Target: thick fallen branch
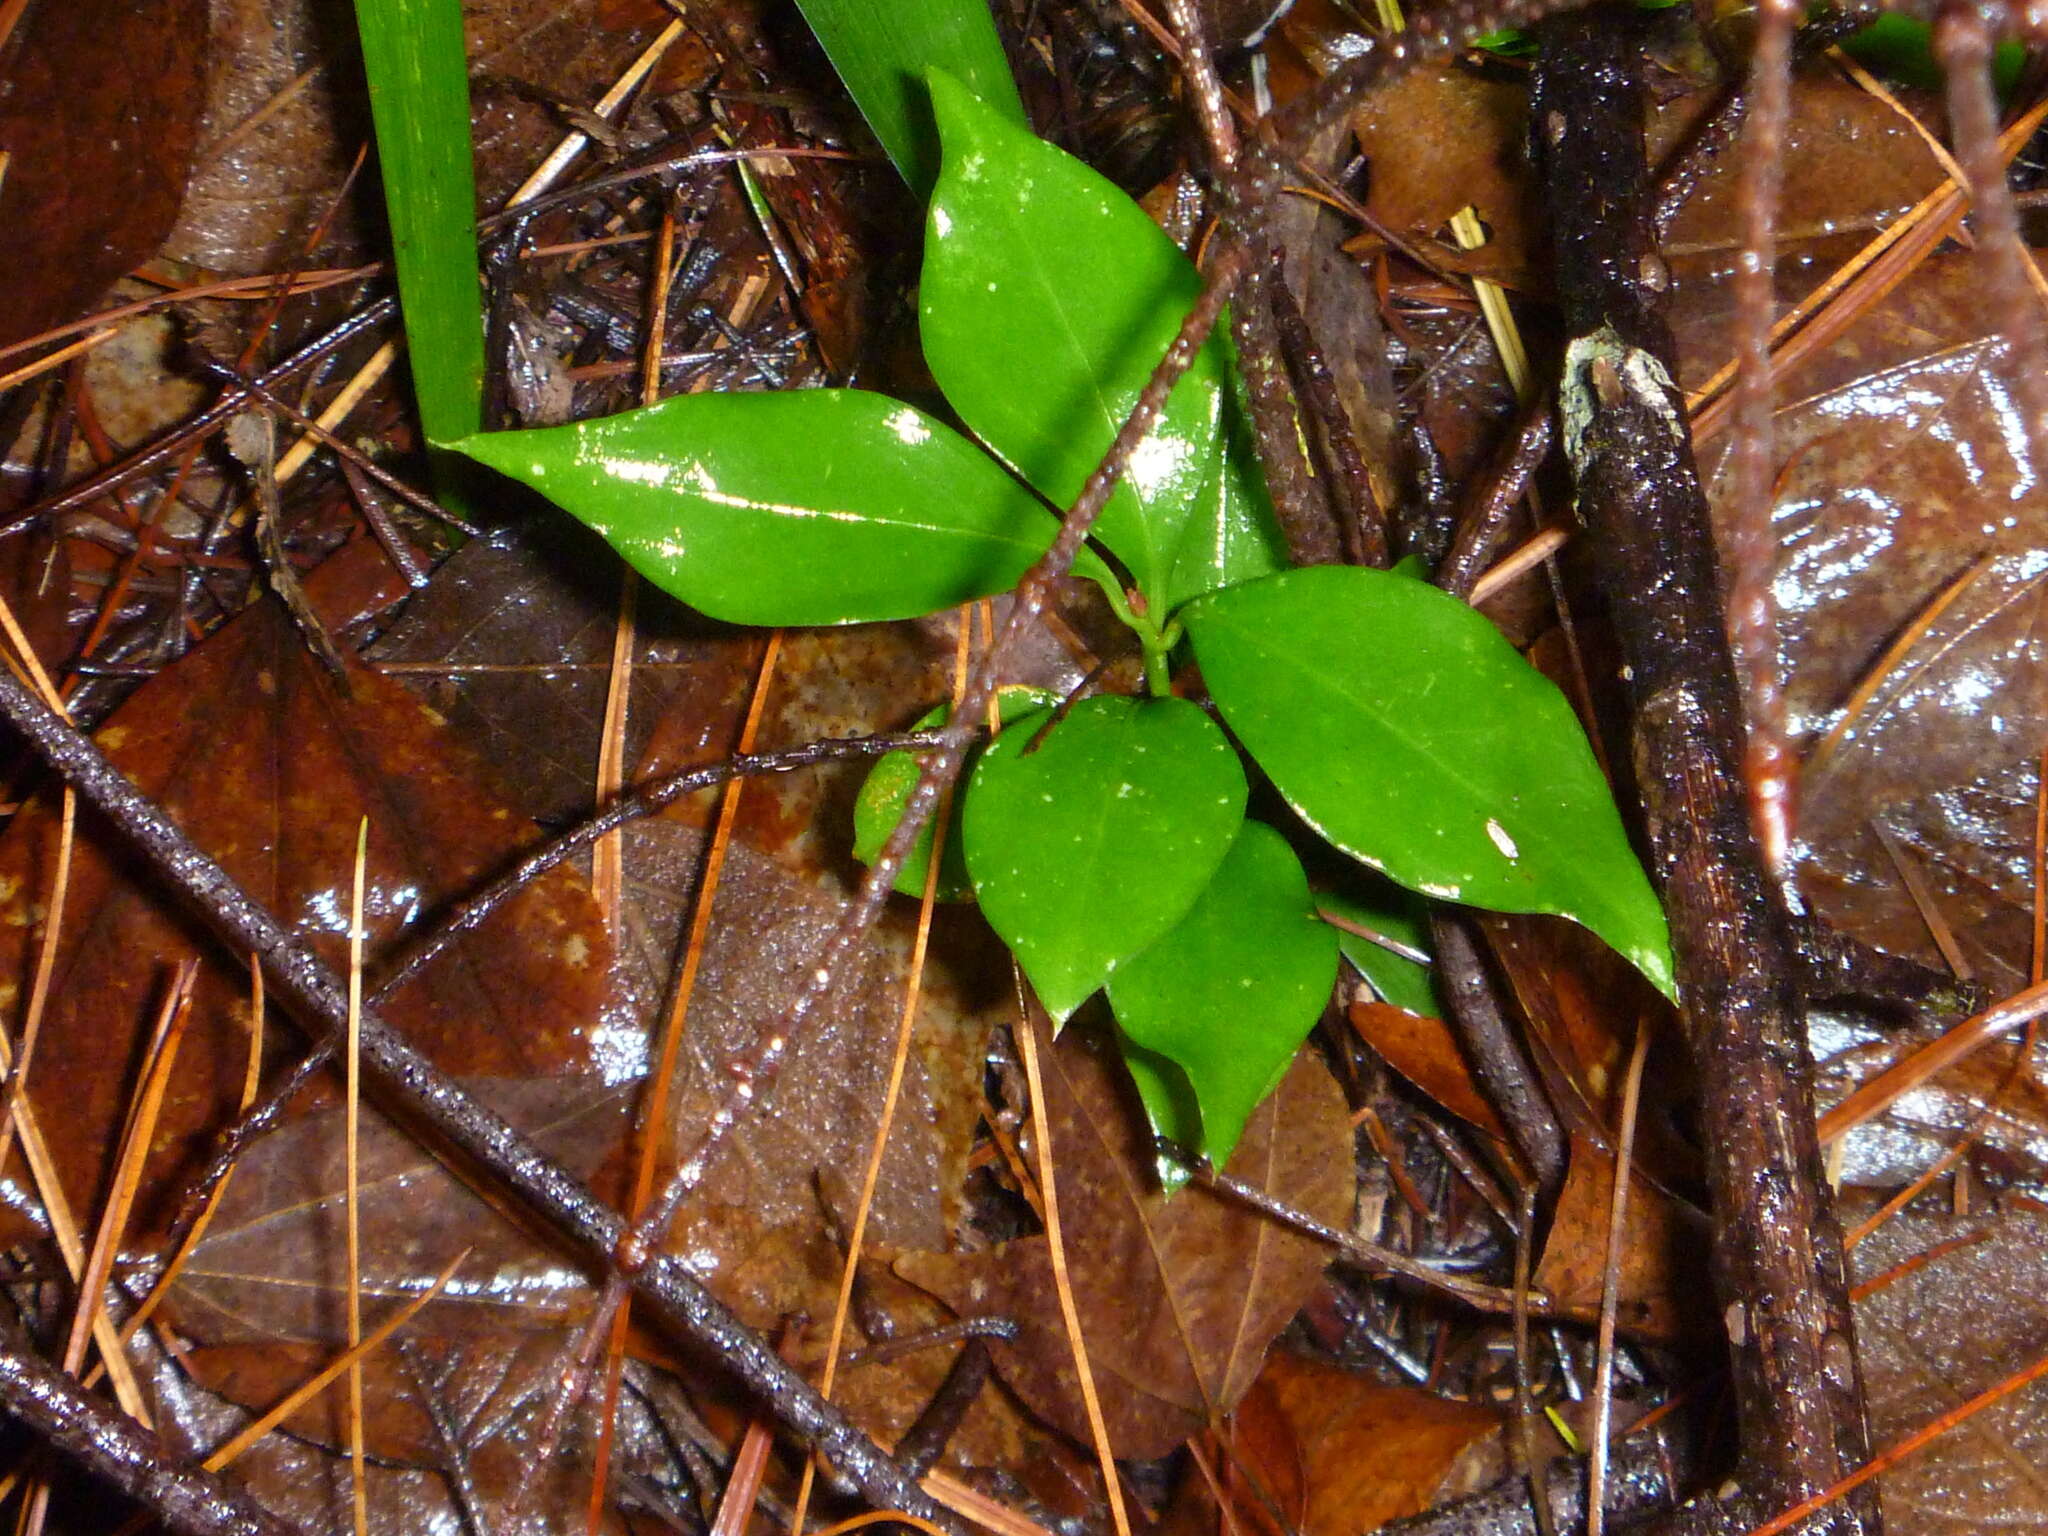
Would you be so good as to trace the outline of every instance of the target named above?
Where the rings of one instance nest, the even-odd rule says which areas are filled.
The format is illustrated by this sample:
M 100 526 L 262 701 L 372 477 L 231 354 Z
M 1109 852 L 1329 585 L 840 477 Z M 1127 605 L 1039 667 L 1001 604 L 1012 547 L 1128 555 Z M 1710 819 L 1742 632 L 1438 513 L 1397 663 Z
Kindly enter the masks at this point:
M 1725 630 L 1722 573 L 1671 367 L 1672 342 L 1656 306 L 1667 283 L 1654 249 L 1635 12 L 1607 6 L 1544 26 L 1532 118 L 1557 247 L 1557 279 L 1570 339 L 1560 392 L 1565 440 L 1593 565 L 1624 663 L 1635 771 L 1656 877 L 1672 924 L 1683 1027 L 1699 1077 L 1714 1221 L 1713 1269 L 1730 1348 L 1740 1426 L 1736 1475 L 1745 1504 L 1772 1513 L 1830 1485 L 1869 1454 L 1841 1243 L 1816 1138 L 1798 961 L 1789 920 L 1750 827 L 1740 766 L 1745 748 L 1742 703 Z M 1819 1516 L 1811 1530 L 1870 1533 L 1880 1528 L 1873 1498 Z

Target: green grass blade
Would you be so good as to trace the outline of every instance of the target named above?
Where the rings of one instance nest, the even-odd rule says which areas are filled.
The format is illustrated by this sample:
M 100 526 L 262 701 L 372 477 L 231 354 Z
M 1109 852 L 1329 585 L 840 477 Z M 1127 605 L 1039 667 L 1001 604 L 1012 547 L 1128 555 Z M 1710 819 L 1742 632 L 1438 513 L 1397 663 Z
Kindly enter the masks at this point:
M 939 171 L 939 144 L 924 76 L 934 66 L 950 74 L 986 105 L 1023 128 L 1029 124 L 985 0 L 798 0 L 799 7 L 887 153 L 920 198 L 928 195 Z
M 484 354 L 474 222 L 476 207 L 464 34 L 459 0 L 357 0 L 357 13 L 415 391 L 426 436 L 434 444 L 470 436 L 480 429 Z

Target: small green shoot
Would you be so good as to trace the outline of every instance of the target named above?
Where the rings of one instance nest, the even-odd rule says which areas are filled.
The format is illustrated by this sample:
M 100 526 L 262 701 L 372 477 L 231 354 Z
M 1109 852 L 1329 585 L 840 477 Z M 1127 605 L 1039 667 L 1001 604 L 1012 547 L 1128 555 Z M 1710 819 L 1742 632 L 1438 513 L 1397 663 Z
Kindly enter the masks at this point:
M 446 443 L 474 434 L 481 426 L 484 355 L 478 254 L 474 230 L 476 195 L 470 137 L 470 103 L 461 10 L 452 0 L 357 0 L 357 15 L 415 392 L 424 431 L 431 443 Z
M 940 887 L 968 886 L 1057 1021 L 1105 989 L 1154 1130 L 1221 1162 L 1329 999 L 1339 953 L 1286 836 L 1246 817 L 1247 772 L 1238 748 L 1203 707 L 1170 695 L 1173 664 L 1191 645 L 1226 725 L 1302 818 L 1338 848 L 1417 893 L 1505 910 L 1553 912 L 1584 922 L 1668 991 L 1672 967 L 1663 917 L 1568 704 L 1478 614 L 1409 575 L 1347 568 L 1290 571 L 1252 450 L 1230 346 L 1216 339 L 1177 388 L 1075 569 L 1100 585 L 1146 655 L 1150 697 L 1097 696 L 1051 711 L 1042 696 L 1016 696 L 964 785 Z M 856 389 L 691 396 L 599 421 L 515 433 L 474 430 L 475 268 L 467 188 L 409 202 L 407 317 L 432 438 L 539 490 L 602 533 L 650 581 L 712 616 L 761 626 L 833 624 L 912 617 L 1008 589 L 1050 543 L 1062 508 L 1098 464 L 1200 284 L 1194 269 L 1128 198 L 1092 170 L 1027 132 L 981 0 L 923 0 L 905 7 L 803 1 L 890 154 L 932 198 L 920 314 L 931 373 L 978 443 L 910 405 Z M 448 117 L 461 88 L 459 28 L 447 0 L 385 0 L 390 15 L 437 27 L 439 177 L 467 167 L 466 140 Z M 389 105 L 419 95 L 387 36 L 373 63 L 388 168 L 430 119 Z M 898 817 L 915 769 L 907 757 L 879 763 L 860 799 L 858 849 L 871 858 Z M 1351 951 L 1377 988 L 1410 1006 L 1426 1005 L 1427 971 L 1376 949 Z M 1422 936 L 1419 909 L 1394 896 L 1365 923 L 1406 943 Z M 929 842 L 903 878 L 921 890 Z

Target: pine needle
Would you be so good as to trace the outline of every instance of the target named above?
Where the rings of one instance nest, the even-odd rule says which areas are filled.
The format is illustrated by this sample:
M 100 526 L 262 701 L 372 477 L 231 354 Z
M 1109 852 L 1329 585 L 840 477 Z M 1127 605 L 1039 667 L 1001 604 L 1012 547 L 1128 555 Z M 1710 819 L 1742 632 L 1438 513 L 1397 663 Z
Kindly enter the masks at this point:
M 1029 999 L 1020 1013 L 1017 1036 L 1033 1107 L 1038 1151 L 1038 1171 L 1051 1266 L 1093 1442 L 1096 1451 L 1116 1536 L 1132 1536 L 1123 1498 L 1120 1479 L 1107 1434 L 1068 1273 L 1056 1191 L 1052 1134 L 1043 1085 Z
M 349 955 L 345 1141 L 346 1185 L 347 1335 L 350 1352 L 357 1352 L 362 1344 L 359 1161 L 360 1054 L 365 883 L 368 817 L 360 820 L 353 876 Z M 365 1536 L 368 1515 L 363 1424 L 363 1381 L 359 1353 L 347 1367 L 353 1516 L 355 1536 Z
M 950 786 L 942 793 L 932 824 L 932 836 L 919 912 L 890 1070 L 847 1245 L 818 1391 L 829 1402 L 834 1390 L 848 1314 L 868 1224 L 898 1104 L 919 1005 L 953 792 Z M 958 614 L 952 700 L 956 707 L 967 683 L 971 627 L 969 610 L 963 607 Z M 805 1460 L 790 1526 L 791 1536 L 802 1536 L 817 1465 L 815 1456 Z

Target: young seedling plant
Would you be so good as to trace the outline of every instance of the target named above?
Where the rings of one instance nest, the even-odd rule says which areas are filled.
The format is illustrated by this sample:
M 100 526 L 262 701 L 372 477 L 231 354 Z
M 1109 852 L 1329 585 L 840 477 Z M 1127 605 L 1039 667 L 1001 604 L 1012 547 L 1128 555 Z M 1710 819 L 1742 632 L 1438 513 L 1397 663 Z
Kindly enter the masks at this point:
M 1668 992 L 1672 972 L 1664 918 L 1565 697 L 1472 609 L 1408 574 L 1345 566 L 1290 570 L 1244 429 L 1230 346 L 1216 336 L 1174 390 L 1076 564 L 1134 633 L 1147 661 L 1145 696 L 1090 696 L 1061 711 L 1052 699 L 1013 691 L 962 792 L 940 886 L 975 898 L 1058 1026 L 1104 991 L 1154 1131 L 1221 1163 L 1329 1000 L 1340 953 L 1286 834 L 1247 815 L 1247 755 L 1312 831 L 1413 893 L 1502 911 L 1555 913 L 1586 925 Z M 1098 464 L 1200 288 L 1195 268 L 1132 200 L 1083 164 L 935 70 L 928 81 L 942 155 L 930 202 L 919 301 L 923 345 L 933 377 L 972 438 L 904 402 L 852 388 L 692 396 L 577 425 L 466 436 L 450 446 L 532 487 L 597 530 L 646 578 L 707 615 L 747 625 L 821 625 L 904 619 L 1006 591 L 1047 548 L 1065 506 Z M 862 796 L 856 849 L 872 860 L 917 776 L 907 757 L 878 765 Z M 1191 650 L 1215 712 L 1172 691 L 1173 660 Z M 897 886 L 923 890 L 929 832 Z

